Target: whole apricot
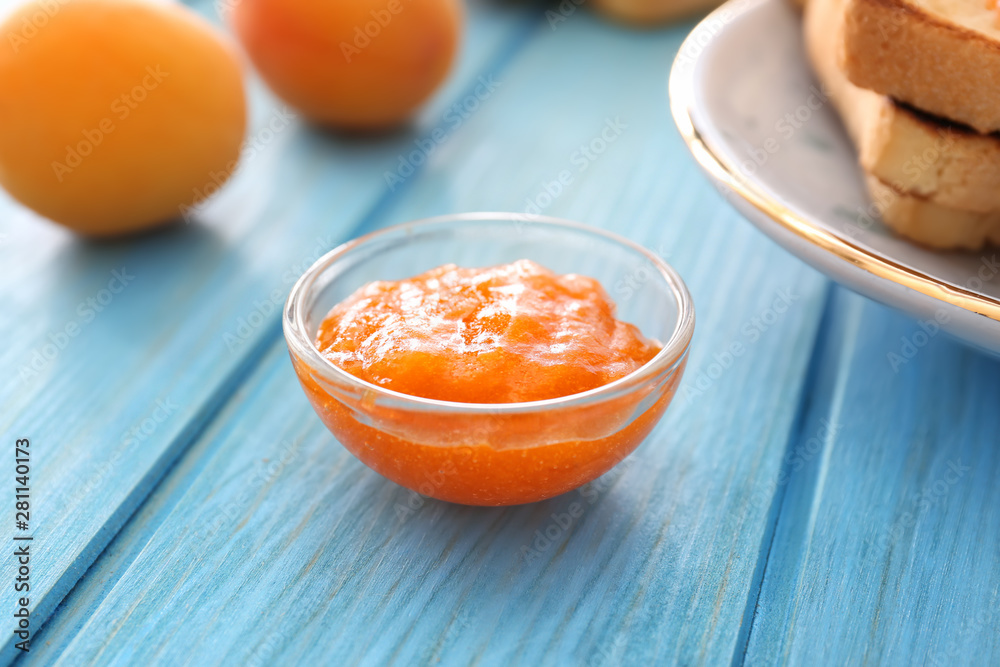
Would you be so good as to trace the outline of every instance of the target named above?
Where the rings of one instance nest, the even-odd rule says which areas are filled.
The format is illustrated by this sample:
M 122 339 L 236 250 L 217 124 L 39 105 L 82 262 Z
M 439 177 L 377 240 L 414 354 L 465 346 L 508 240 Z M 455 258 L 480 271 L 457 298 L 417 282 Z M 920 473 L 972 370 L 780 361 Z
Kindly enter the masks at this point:
M 245 130 L 246 105 L 239 53 L 207 22 L 181 5 L 148 3 L 140 0 L 47 0 L 26 3 L 0 26 L 0 181 L 16 200 L 51 219 L 86 235 L 105 236 L 139 230 L 173 219 L 208 194 L 235 169 Z
M 407 119 L 444 79 L 456 54 L 461 28 L 462 14 L 460 0 L 355 0 L 335 2 L 324 0 L 234 0 L 230 22 L 258 71 L 277 95 L 315 122 L 348 128 L 371 129 L 395 125 Z

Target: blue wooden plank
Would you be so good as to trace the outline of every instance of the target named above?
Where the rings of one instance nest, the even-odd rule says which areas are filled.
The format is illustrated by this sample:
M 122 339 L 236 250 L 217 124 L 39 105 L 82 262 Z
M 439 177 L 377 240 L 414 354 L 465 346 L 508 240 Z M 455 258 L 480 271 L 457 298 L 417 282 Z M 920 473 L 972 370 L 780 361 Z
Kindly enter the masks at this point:
M 315 257 L 349 237 L 369 213 L 400 194 L 388 190 L 384 177 L 423 135 L 438 127 L 451 130 L 446 114 L 483 75 L 494 74 L 534 27 L 537 11 L 530 8 L 496 7 L 475 3 L 470 7 L 466 45 L 456 72 L 410 129 L 366 140 L 320 132 L 295 120 L 285 123 L 285 111 L 255 82 L 252 87 L 253 119 L 250 137 L 258 142 L 254 155 L 210 205 L 196 209 L 194 222 L 137 239 L 100 244 L 84 242 L 34 216 L 4 196 L 0 201 L 0 307 L 6 315 L 0 322 L 0 433 L 6 443 L 25 436 L 33 441 L 33 530 L 38 550 L 31 600 L 35 627 L 47 617 L 180 454 L 185 450 L 259 360 L 262 351 L 278 339 L 277 312 L 293 280 Z M 0 575 L 11 580 L 15 563 L 7 558 L 0 566 Z M 0 659 L 12 658 L 12 643 L 4 639 Z M 0 539 L 11 540 L 12 525 L 3 523 Z M 213 11 L 214 3 L 202 2 L 202 11 Z M 280 131 L 264 132 L 273 120 Z M 13 606 L 10 589 L 2 597 Z
M 827 291 L 824 279 L 778 248 L 735 215 L 701 177 L 669 123 L 665 94 L 666 71 L 685 29 L 636 35 L 579 14 L 552 32 L 545 23 L 506 71 L 501 92 L 463 125 L 398 200 L 368 221 L 371 228 L 432 213 L 489 208 L 521 210 L 566 169 L 575 179 L 545 210 L 617 230 L 668 256 L 688 280 L 700 312 L 698 330 L 685 386 L 664 422 L 632 458 L 593 487 L 536 505 L 504 509 L 465 508 L 416 497 L 361 466 L 325 432 L 301 393 L 280 343 L 272 350 L 236 400 L 228 404 L 169 480 L 129 526 L 67 601 L 52 629 L 61 633 L 26 662 L 99 663 L 314 664 L 526 663 L 710 663 L 730 661 L 741 648 L 740 633 L 748 597 L 756 594 L 757 555 L 772 533 L 770 497 L 755 498 L 755 479 L 776 474 L 796 412 Z M 573 158 L 618 118 L 628 126 L 584 168 Z M 584 503 L 585 515 L 564 530 L 557 523 L 573 502 Z M 554 524 L 560 533 L 548 546 L 533 541 Z M 537 558 L 524 559 L 523 545 L 539 546 Z
M 787 664 L 984 665 L 1000 663 L 1000 441 L 1000 364 L 935 332 L 933 323 L 922 323 L 840 291 L 820 373 L 812 390 L 812 404 L 798 438 L 789 442 L 787 488 L 746 652 L 746 664 Z

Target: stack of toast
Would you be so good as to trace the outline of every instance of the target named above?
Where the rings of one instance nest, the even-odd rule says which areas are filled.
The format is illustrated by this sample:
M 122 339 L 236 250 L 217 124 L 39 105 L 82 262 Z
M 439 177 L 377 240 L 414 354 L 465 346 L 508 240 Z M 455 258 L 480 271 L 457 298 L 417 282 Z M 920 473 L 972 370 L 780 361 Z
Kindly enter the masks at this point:
M 930 247 L 946 249 L 978 249 L 989 243 L 1000 244 L 1000 16 L 994 0 L 809 0 L 805 9 L 805 34 L 808 53 L 817 74 L 836 106 L 856 146 L 874 206 L 883 221 L 901 235 Z

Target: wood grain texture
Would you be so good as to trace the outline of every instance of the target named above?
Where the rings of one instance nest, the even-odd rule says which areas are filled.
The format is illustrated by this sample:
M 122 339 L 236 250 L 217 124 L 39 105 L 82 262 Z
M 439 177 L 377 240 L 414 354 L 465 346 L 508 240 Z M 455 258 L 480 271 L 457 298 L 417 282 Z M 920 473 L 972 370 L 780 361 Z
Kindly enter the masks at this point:
M 22 664 L 643 664 L 994 664 L 1000 661 L 1000 500 L 997 496 L 1000 384 L 997 364 L 937 334 L 924 341 L 912 320 L 838 290 L 778 248 L 733 213 L 697 172 L 670 124 L 664 87 L 668 66 L 686 28 L 638 34 L 606 26 L 581 10 L 553 28 L 537 10 L 476 4 L 460 71 L 412 129 L 386 137 L 352 138 L 321 133 L 296 123 L 278 133 L 193 225 L 129 242 L 95 245 L 75 241 L 3 199 L 0 208 L 0 306 L 13 317 L 0 320 L 0 434 L 34 439 L 39 598 L 36 621 L 55 611 Z M 662 424 L 632 457 L 593 486 L 537 505 L 504 509 L 465 508 L 422 498 L 375 475 L 342 449 L 312 413 L 290 369 L 274 309 L 243 337 L 238 328 L 278 289 L 280 298 L 316 252 L 363 231 L 427 215 L 473 210 L 525 210 L 531 207 L 618 231 L 663 255 L 682 272 L 696 300 L 698 325 L 686 382 Z M 385 177 L 437 126 L 449 133 L 412 175 L 390 190 Z M 64 348 L 23 381 L 16 371 L 71 320 L 83 326 Z M 124 267 L 136 278 L 85 324 L 77 309 Z M 274 119 L 274 104 L 258 86 L 254 93 L 254 128 Z M 905 340 L 918 346 L 895 370 L 887 354 L 906 356 Z M 572 503 L 583 506 L 583 516 L 565 524 Z M 573 181 L 552 194 L 562 171 Z
M 441 125 L 450 105 L 520 45 L 538 13 L 530 8 L 474 6 L 469 14 L 469 38 L 457 71 L 412 127 L 378 138 L 362 139 L 319 132 L 293 119 L 255 83 L 252 89 L 252 122 L 248 140 L 257 142 L 231 183 L 208 206 L 194 210 L 194 222 L 131 240 L 98 244 L 80 240 L 2 197 L 0 203 L 0 326 L 0 432 L 4 443 L 28 436 L 32 442 L 33 531 L 37 548 L 30 601 L 35 624 L 42 623 L 176 460 L 259 361 L 262 351 L 279 338 L 277 315 L 293 280 L 320 254 L 354 235 L 354 229 L 394 196 L 381 176 L 424 134 Z M 13 658 L 13 647 L 3 627 L 0 661 Z M 5 558 L 0 565 L 0 578 L 12 580 L 15 562 Z M 12 525 L 2 523 L 0 539 L 10 542 Z M 1 601 L 12 606 L 14 591 L 6 589 Z M 212 2 L 201 2 L 200 11 L 215 12 Z
M 324 430 L 301 394 L 280 341 L 67 601 L 28 664 L 387 664 L 416 664 L 439 660 L 448 664 L 624 664 L 729 662 L 743 650 L 747 601 L 756 598 L 761 547 L 770 544 L 774 516 L 769 495 L 759 495 L 756 480 L 777 474 L 796 416 L 827 292 L 826 281 L 741 221 L 700 176 L 668 121 L 665 74 L 684 29 L 639 35 L 609 28 L 584 13 L 552 30 L 543 22 L 498 78 L 503 84 L 409 183 L 403 195 L 363 223 L 368 229 L 429 214 L 488 209 L 521 210 L 565 169 L 574 180 L 545 211 L 616 230 L 668 257 L 690 284 L 700 317 L 685 387 L 663 423 L 634 455 L 595 486 L 536 505 L 504 509 L 465 508 L 421 498 L 386 481 L 357 462 Z M 617 119 L 628 126 L 583 168 L 573 158 Z M 584 515 L 564 529 L 557 523 L 573 502 L 584 504 Z M 554 525 L 558 534 L 547 546 L 534 540 Z M 540 547 L 530 560 L 521 551 L 524 545 Z
M 748 645 L 747 664 L 873 664 L 990 665 L 1000 663 L 1000 422 L 1000 364 L 941 335 L 925 336 L 934 328 L 852 295 L 840 292 L 817 380 L 802 431 L 790 444 L 788 485 Z

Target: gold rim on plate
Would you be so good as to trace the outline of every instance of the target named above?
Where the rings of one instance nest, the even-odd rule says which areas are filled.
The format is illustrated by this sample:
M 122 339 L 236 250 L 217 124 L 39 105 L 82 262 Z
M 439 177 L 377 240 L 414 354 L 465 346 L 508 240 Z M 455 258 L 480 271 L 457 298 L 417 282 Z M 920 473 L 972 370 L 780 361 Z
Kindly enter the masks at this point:
M 734 192 L 787 231 L 801 239 L 840 259 L 856 266 L 879 278 L 907 287 L 932 298 L 984 316 L 995 321 L 1000 321 L 1000 300 L 962 288 L 880 256 L 871 251 L 810 222 L 799 214 L 771 198 L 763 189 L 742 176 L 734 165 L 728 163 L 708 146 L 695 126 L 691 114 L 694 98 L 694 74 L 695 62 L 687 62 L 687 67 L 678 66 L 680 61 L 675 61 L 668 81 L 671 112 L 682 139 L 695 159 L 711 176 Z M 723 5 L 707 16 L 689 35 L 681 45 L 679 53 L 684 53 L 689 43 L 699 32 L 699 27 L 714 22 L 717 26 L 725 14 L 726 24 L 735 18 L 731 1 Z M 747 4 L 744 0 L 735 0 L 735 4 L 744 6 L 737 12 L 742 14 Z

